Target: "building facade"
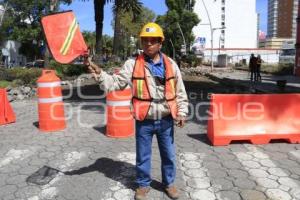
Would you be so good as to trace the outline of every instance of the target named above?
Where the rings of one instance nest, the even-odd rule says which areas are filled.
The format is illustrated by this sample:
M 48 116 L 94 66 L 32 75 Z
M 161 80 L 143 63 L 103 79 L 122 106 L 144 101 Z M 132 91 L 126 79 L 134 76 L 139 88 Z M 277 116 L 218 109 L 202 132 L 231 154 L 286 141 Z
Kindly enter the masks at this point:
M 210 49 L 211 47 L 215 49 L 238 48 L 257 48 L 258 42 L 258 16 L 256 12 L 256 0 L 197 0 L 194 9 L 194 11 L 202 21 L 192 30 L 196 38 L 201 38 L 205 43 L 205 49 Z M 211 45 L 211 38 L 213 38 L 213 45 Z
M 298 0 L 268 0 L 268 30 L 267 37 L 270 38 L 296 38 L 296 21 L 298 9 Z

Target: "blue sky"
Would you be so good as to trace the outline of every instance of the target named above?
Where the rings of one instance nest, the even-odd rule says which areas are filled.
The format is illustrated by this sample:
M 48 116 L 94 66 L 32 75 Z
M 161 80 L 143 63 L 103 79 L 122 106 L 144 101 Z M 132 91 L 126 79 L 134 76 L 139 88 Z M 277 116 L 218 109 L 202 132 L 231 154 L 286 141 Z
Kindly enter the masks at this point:
M 89 0 L 84 2 L 81 0 L 74 0 L 72 4 L 69 6 L 62 5 L 61 8 L 63 10 L 73 10 L 80 25 L 80 30 L 85 30 L 94 31 L 95 29 L 94 15 L 93 6 L 93 0 Z M 265 32 L 267 31 L 267 0 L 256 0 L 257 4 L 256 6 L 258 14 L 260 12 L 260 29 Z M 141 0 L 144 6 L 149 8 L 154 11 L 158 15 L 162 15 L 168 10 L 163 0 Z M 112 25 L 111 27 L 112 14 L 111 10 L 112 4 L 107 4 L 105 7 L 103 34 L 113 35 Z M 242 1 L 244 0 L 239 0 Z

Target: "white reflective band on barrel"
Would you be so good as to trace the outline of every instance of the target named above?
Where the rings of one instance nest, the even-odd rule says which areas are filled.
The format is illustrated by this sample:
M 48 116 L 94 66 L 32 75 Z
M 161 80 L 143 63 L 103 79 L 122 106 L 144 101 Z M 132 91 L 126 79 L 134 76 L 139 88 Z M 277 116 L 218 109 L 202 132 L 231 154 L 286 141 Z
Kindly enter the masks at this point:
M 54 87 L 61 86 L 61 82 L 59 81 L 55 82 L 50 82 L 38 83 L 37 86 L 40 87 L 44 88 L 47 87 Z
M 131 101 L 129 100 L 125 101 L 108 101 L 105 103 L 109 106 L 130 106 L 131 105 Z
M 39 98 L 38 101 L 40 103 L 52 103 L 59 102 L 63 101 L 63 98 L 61 97 L 55 97 L 53 98 Z

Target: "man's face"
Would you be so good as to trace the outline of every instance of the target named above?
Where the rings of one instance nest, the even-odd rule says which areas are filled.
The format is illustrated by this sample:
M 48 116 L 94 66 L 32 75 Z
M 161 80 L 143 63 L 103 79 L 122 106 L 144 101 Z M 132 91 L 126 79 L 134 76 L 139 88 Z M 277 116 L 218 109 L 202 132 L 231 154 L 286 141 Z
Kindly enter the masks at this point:
M 160 50 L 162 45 L 161 38 L 157 37 L 145 37 L 141 38 L 141 41 L 144 53 L 149 56 L 152 57 L 150 56 L 155 56 Z

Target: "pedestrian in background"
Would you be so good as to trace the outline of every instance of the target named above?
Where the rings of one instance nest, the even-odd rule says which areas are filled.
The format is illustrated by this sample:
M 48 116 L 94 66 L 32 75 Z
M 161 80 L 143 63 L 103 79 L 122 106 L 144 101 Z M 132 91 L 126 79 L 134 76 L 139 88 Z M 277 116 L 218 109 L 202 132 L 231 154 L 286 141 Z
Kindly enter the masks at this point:
M 255 54 L 251 54 L 249 62 L 249 69 L 251 73 L 251 77 L 250 78 L 251 82 L 254 81 L 258 80 L 257 79 L 257 58 L 253 55 Z
M 261 73 L 260 75 L 262 61 L 261 57 L 258 53 L 257 60 L 257 71 L 256 69 L 257 77 L 256 75 L 257 80 L 255 81 L 261 81 Z
M 133 105 L 133 111 L 136 121 L 136 181 L 138 186 L 135 195 L 135 200 L 145 200 L 150 189 L 151 177 L 151 164 L 152 140 L 154 135 L 156 135 L 161 158 L 161 165 L 162 183 L 166 193 L 171 199 L 175 199 L 179 198 L 179 192 L 174 185 L 176 173 L 176 156 L 174 140 L 174 119 L 178 127 L 183 127 L 188 111 L 188 101 L 187 96 L 180 71 L 176 63 L 160 51 L 164 38 L 163 32 L 160 26 L 155 23 L 148 23 L 142 29 L 140 33 L 141 44 L 143 48 L 143 54 L 139 55 L 136 59 L 128 59 L 120 71 L 118 75 L 109 75 L 89 59 L 86 62 L 90 71 L 99 82 L 101 88 L 107 91 L 125 89 L 128 84 L 132 87 L 133 95 L 132 103 Z

